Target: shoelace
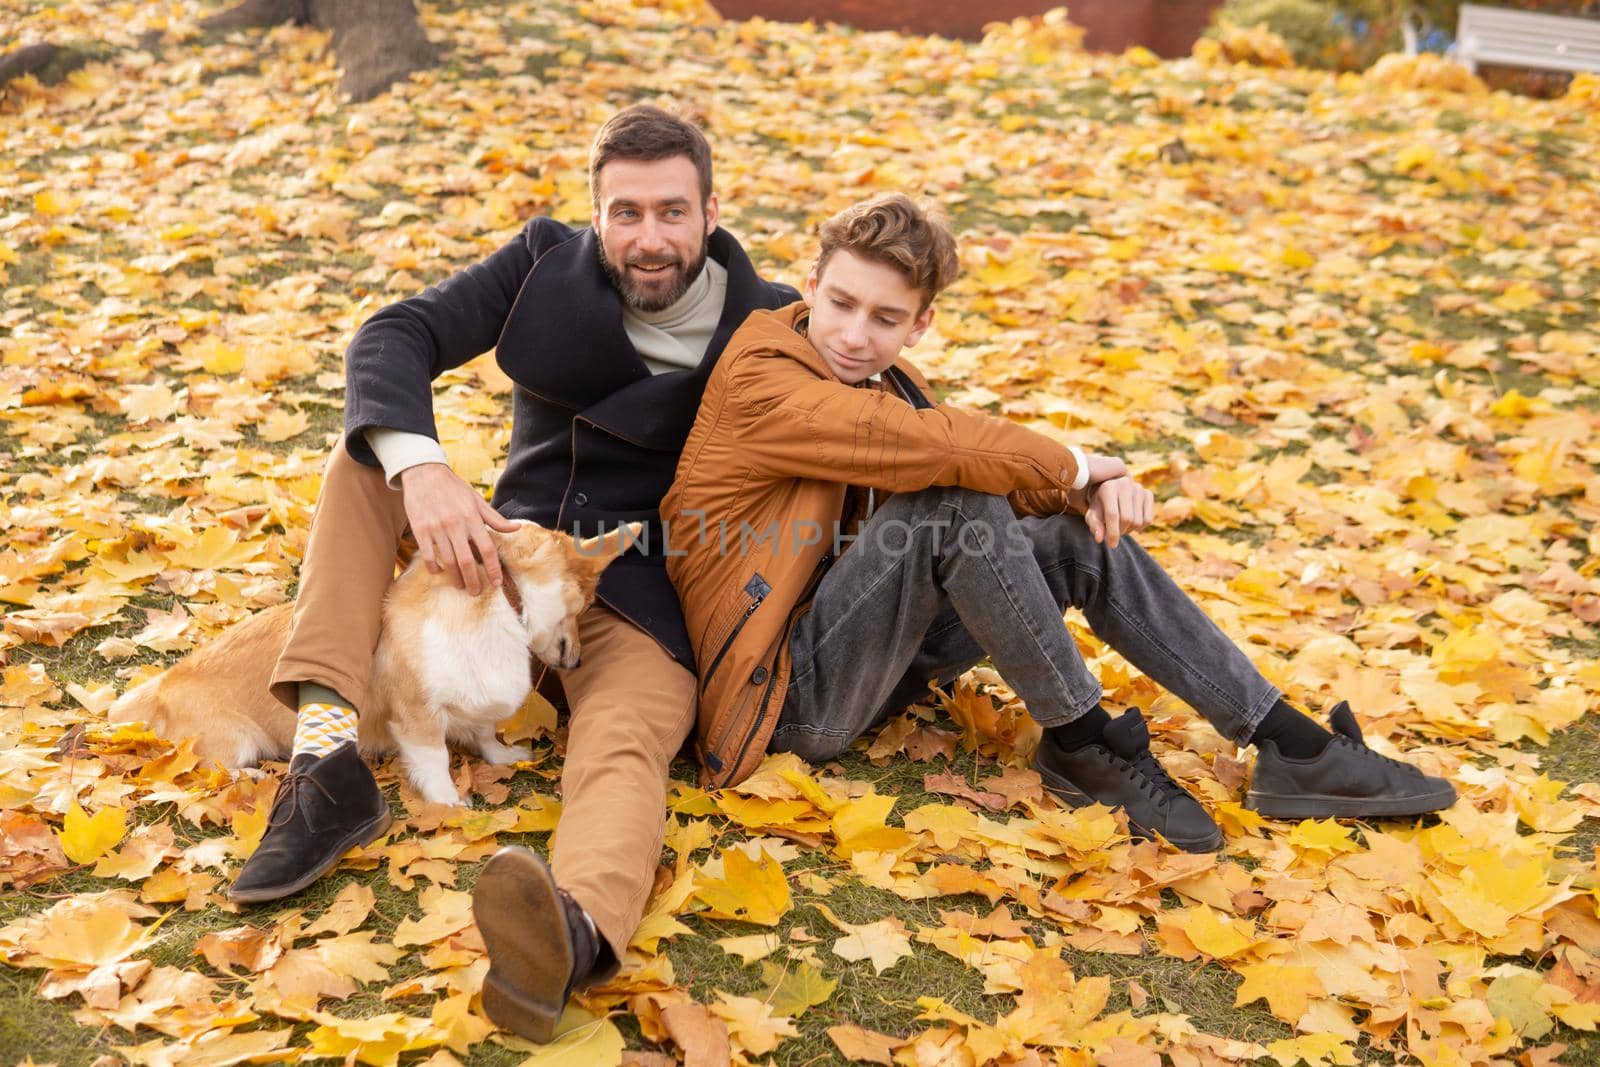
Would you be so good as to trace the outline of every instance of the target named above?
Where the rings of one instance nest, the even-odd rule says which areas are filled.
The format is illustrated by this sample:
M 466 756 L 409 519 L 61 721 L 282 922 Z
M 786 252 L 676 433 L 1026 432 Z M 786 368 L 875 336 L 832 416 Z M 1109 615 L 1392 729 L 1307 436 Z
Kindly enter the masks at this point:
M 1140 772 L 1141 788 L 1153 799 L 1160 799 L 1163 793 L 1170 800 L 1174 794 L 1183 792 L 1182 788 L 1165 771 L 1164 767 L 1149 748 L 1145 748 L 1132 760 L 1127 761 L 1131 769 Z
M 334 799 L 328 790 L 305 772 L 292 772 L 285 777 L 281 784 L 271 812 L 269 815 L 268 828 L 276 828 L 293 820 L 298 811 L 299 787 L 301 783 L 309 784 L 317 788 L 330 803 L 334 803 Z M 279 816 L 279 808 L 286 809 L 287 813 L 280 821 Z
M 1334 733 L 1333 738 L 1334 742 L 1342 742 L 1353 748 L 1359 753 L 1363 753 L 1386 764 L 1410 771 L 1417 771 L 1415 767 L 1402 761 L 1384 755 L 1372 749 L 1362 741 L 1357 741 L 1341 733 Z

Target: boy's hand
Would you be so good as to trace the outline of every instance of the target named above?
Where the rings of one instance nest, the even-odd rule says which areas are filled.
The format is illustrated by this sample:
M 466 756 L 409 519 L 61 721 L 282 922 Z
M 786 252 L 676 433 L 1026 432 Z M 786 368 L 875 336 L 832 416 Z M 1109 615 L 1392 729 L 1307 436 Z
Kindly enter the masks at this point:
M 1091 497 L 1085 520 L 1097 543 L 1104 543 L 1114 550 L 1123 535 L 1146 528 L 1153 519 L 1154 495 L 1127 475 L 1101 482 Z
M 405 469 L 400 476 L 406 514 L 421 556 L 430 573 L 449 571 L 454 583 L 476 597 L 482 588 L 478 574 L 478 561 L 482 561 L 491 589 L 500 587 L 502 579 L 497 553 L 487 529 L 512 533 L 518 526 L 500 515 L 475 490 L 443 463 L 425 463 Z
M 1092 487 L 1116 478 L 1125 477 L 1128 473 L 1125 463 L 1119 458 L 1099 454 L 1089 453 L 1086 458 L 1089 473 L 1086 487 Z M 1062 480 L 1069 482 L 1073 479 L 1066 477 L 1066 471 L 1062 471 Z

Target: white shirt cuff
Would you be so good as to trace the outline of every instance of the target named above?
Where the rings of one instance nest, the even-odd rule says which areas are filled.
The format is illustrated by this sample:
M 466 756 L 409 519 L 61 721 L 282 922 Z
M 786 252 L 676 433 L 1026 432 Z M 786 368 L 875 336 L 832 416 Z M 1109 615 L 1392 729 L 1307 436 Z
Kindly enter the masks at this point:
M 1077 467 L 1074 481 L 1070 488 L 1075 491 L 1083 489 L 1087 485 L 1089 478 L 1089 469 L 1086 457 L 1082 449 L 1074 445 L 1066 446 L 1073 457 Z
M 366 441 L 376 455 L 383 468 L 388 486 L 392 489 L 399 489 L 398 478 L 403 471 L 412 467 L 431 462 L 448 463 L 446 455 L 440 443 L 429 436 L 388 428 L 372 427 L 364 431 Z

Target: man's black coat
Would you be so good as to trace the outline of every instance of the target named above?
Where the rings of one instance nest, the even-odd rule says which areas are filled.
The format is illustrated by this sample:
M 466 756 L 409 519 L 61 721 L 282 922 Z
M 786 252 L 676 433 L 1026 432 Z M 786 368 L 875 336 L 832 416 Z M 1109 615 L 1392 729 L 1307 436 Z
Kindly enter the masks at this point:
M 430 381 L 494 346 L 498 363 L 516 385 L 507 468 L 496 485 L 492 504 L 504 515 L 588 536 L 633 520 L 646 523 L 647 541 L 607 569 L 599 583 L 598 598 L 652 635 L 679 662 L 693 670 L 693 658 L 678 600 L 667 576 L 658 504 L 669 488 L 708 377 L 731 334 L 753 310 L 779 308 L 799 298 L 794 289 L 761 280 L 735 238 L 719 228 L 709 237 L 708 254 L 728 270 L 726 301 L 718 326 L 699 367 L 653 375 L 630 342 L 623 327 L 621 298 L 601 267 L 597 235 L 590 229 L 575 230 L 547 218 L 536 218 L 498 252 L 417 295 L 384 308 L 361 325 L 346 353 L 345 444 L 354 458 L 371 466 L 378 462 L 363 434 L 367 428 L 384 427 L 436 437 Z

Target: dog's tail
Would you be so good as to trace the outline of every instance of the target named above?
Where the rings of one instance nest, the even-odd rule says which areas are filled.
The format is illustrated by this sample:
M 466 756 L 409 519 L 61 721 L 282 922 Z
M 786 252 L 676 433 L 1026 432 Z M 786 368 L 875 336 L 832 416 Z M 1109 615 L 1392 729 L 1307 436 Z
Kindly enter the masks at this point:
M 126 691 L 112 704 L 107 713 L 108 720 L 113 723 L 144 722 L 159 732 L 164 724 L 161 704 L 158 692 L 159 684 L 163 676 L 157 675 Z

